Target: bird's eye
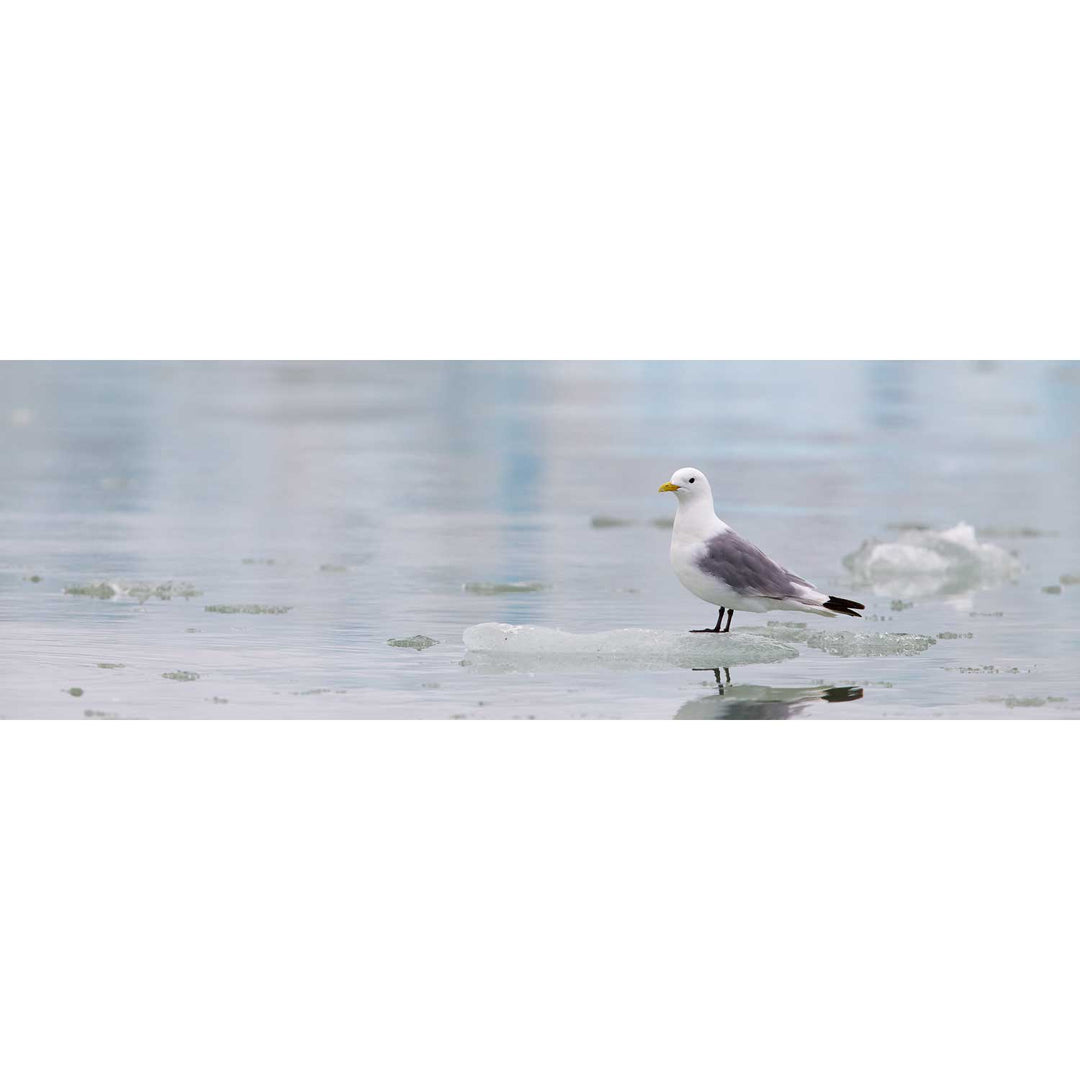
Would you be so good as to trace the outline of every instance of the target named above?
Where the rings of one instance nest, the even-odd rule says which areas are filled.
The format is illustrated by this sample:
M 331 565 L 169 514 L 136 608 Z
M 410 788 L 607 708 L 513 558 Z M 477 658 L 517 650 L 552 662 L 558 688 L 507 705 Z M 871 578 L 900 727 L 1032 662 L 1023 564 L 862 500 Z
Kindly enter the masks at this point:
M 693 485 L 695 478 L 691 477 L 688 482 Z

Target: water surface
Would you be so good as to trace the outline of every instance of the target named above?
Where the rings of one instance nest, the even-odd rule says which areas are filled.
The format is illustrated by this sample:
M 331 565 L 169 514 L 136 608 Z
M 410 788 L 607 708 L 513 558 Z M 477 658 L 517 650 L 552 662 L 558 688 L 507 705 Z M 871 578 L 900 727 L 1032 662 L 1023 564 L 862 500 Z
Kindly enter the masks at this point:
M 1080 364 L 362 363 L 62 363 L 0 364 L 0 717 L 321 717 L 660 718 L 950 717 L 1080 715 L 1080 584 L 1060 584 L 1080 572 Z M 674 500 L 656 488 L 684 464 L 709 473 L 721 517 L 797 573 L 831 592 L 867 602 L 867 620 L 820 620 L 822 628 L 935 635 L 935 645 L 914 657 L 843 657 L 801 646 L 793 660 L 719 670 L 609 668 L 503 662 L 465 654 L 464 628 L 489 621 L 595 632 L 627 626 L 676 631 L 712 624 L 716 613 L 684 591 L 669 571 L 667 551 Z M 1011 580 L 929 596 L 856 584 L 841 559 L 871 537 L 889 541 L 903 524 L 945 530 L 965 520 L 980 537 L 1015 552 L 1021 568 Z M 765 627 L 769 616 L 736 613 L 735 630 Z M 438 642 L 423 650 L 386 644 L 416 634 Z

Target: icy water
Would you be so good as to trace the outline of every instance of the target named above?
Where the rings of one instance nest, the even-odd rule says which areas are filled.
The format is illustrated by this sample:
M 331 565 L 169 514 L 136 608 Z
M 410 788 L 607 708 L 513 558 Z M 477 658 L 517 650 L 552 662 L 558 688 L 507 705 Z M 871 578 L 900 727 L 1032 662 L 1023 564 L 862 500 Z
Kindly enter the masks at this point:
M 735 719 L 1044 716 L 1080 719 L 1080 365 L 1050 364 L 88 363 L 0 364 L 0 716 L 53 718 L 475 717 Z M 795 572 L 834 593 L 866 602 L 865 620 L 736 614 L 727 665 L 682 652 L 685 629 L 712 625 L 716 612 L 682 590 L 666 558 L 675 499 L 656 489 L 684 464 L 709 473 L 721 517 Z M 568 632 L 514 652 L 484 629 L 495 651 L 467 651 L 462 633 L 487 622 Z M 576 636 L 637 627 L 654 634 L 594 639 L 594 650 Z

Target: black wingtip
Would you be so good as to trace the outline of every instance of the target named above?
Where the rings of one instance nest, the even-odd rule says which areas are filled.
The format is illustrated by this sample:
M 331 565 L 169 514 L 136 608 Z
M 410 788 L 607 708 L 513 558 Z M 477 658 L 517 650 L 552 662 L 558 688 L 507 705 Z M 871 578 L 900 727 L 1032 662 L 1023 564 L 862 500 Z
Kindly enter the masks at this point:
M 863 617 L 858 614 L 858 610 L 864 610 L 866 605 L 850 600 L 829 595 L 829 599 L 823 605 L 824 608 L 854 617 Z

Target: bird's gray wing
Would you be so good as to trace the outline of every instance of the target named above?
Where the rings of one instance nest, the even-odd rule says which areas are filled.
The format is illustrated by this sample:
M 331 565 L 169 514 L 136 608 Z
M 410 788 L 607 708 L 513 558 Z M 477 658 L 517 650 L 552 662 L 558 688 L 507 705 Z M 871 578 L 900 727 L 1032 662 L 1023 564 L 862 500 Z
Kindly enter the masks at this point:
M 814 588 L 810 583 L 790 573 L 749 542 L 731 530 L 719 534 L 707 542 L 706 551 L 698 562 L 699 569 L 721 581 L 740 594 L 782 599 L 799 595 L 793 584 Z

